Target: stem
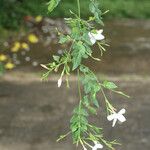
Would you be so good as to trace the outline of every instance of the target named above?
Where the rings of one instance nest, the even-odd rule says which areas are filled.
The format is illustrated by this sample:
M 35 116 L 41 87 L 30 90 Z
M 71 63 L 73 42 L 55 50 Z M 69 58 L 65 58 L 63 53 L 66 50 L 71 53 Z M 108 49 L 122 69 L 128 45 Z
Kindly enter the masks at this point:
M 84 142 L 88 147 L 93 148 L 92 146 L 85 141 Z
M 80 114 L 82 105 L 82 97 L 81 93 L 80 80 L 80 76 L 79 69 L 77 70 L 78 78 L 78 89 L 80 101 L 79 104 L 79 114 Z M 79 131 L 80 134 L 78 135 L 81 136 L 81 126 L 80 121 L 79 122 L 79 127 L 78 125 Z M 81 116 L 79 115 L 79 120 L 80 120 L 81 120 Z M 81 137 L 79 137 L 80 143 L 81 141 Z M 79 142 L 79 141 L 78 140 L 78 142 Z M 78 146 L 78 143 L 77 144 Z
M 77 72 L 78 76 L 78 89 L 80 101 L 82 100 L 81 90 L 80 81 L 80 77 L 79 68 Z
M 80 0 L 77 0 L 78 10 L 79 19 L 81 16 L 81 11 L 80 4 Z
M 82 144 L 83 149 L 87 149 L 86 148 L 82 140 L 80 140 L 81 146 Z
M 106 96 L 102 87 L 101 86 L 101 91 L 104 97 L 106 105 L 107 111 L 107 115 L 110 113 L 108 112 L 112 113 L 116 110 L 110 103 Z

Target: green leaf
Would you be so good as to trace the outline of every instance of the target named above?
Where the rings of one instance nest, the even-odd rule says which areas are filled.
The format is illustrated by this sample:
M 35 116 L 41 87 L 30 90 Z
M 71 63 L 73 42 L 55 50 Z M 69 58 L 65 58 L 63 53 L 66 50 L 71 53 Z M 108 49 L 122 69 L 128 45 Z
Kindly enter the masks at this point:
M 83 100 L 83 104 L 87 107 L 90 105 L 89 102 L 88 96 L 86 96 L 88 95 L 84 96 Z
M 83 124 L 88 124 L 88 119 L 87 121 L 86 117 L 82 116 L 80 116 L 80 123 Z
M 82 131 L 80 132 L 86 132 L 88 128 L 87 127 L 86 125 L 83 125 L 80 130 Z
M 70 41 L 70 37 L 69 36 L 65 36 L 64 35 L 60 36 L 60 38 L 59 43 L 62 44 L 66 43 L 66 42 Z
M 87 116 L 88 116 L 88 113 L 85 109 L 81 109 L 80 111 L 80 115 Z
M 72 28 L 71 36 L 73 39 L 77 39 L 80 40 L 80 28 L 76 26 Z
M 107 81 L 104 81 L 103 84 L 104 87 L 108 89 L 114 89 L 118 87 L 116 86 L 115 83 Z
M 78 121 L 78 119 L 76 115 L 75 115 L 71 118 L 70 123 L 73 123 Z
M 88 73 L 89 72 L 89 68 L 82 65 L 80 67 L 80 71 L 82 71 L 84 73 Z
M 84 47 L 82 42 L 80 41 L 76 43 L 73 45 L 73 53 L 72 51 L 73 61 L 72 59 L 73 63 L 73 69 L 71 70 L 75 70 L 81 63 L 83 57 L 85 57 L 86 53 L 85 55 L 86 50 L 85 47 Z
M 102 25 L 104 25 L 104 23 L 102 21 L 102 13 L 100 9 L 99 8 L 99 4 L 97 0 L 91 0 L 91 3 L 89 4 L 89 8 L 92 14 L 93 12 L 95 19 L 96 22 Z
M 90 47 L 86 45 L 85 48 L 86 46 L 86 52 L 90 55 L 92 55 L 92 51 Z
M 53 59 L 57 62 L 59 62 L 60 56 L 53 55 Z
M 88 110 L 93 114 L 97 114 L 97 112 L 95 108 L 90 106 L 89 105 Z
M 92 101 L 94 105 L 98 108 L 99 108 L 99 104 L 97 98 L 96 100 L 96 95 L 92 96 Z
M 87 43 L 87 44 L 91 46 L 92 45 L 89 37 L 88 32 L 84 32 L 82 37 L 83 41 Z
M 70 125 L 72 126 L 70 127 L 72 132 L 74 132 L 78 130 L 78 124 L 74 125 Z
M 50 14 L 54 9 L 56 6 L 57 8 L 57 6 L 61 0 L 50 0 L 50 2 L 48 2 L 48 10 Z

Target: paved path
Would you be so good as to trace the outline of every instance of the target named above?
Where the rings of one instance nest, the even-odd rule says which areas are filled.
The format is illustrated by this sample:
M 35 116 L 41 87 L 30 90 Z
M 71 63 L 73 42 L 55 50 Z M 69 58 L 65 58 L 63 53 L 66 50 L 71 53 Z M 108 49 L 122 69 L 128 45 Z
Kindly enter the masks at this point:
M 71 144 L 70 139 L 66 141 L 60 143 L 56 143 L 55 141 L 59 135 L 65 133 L 67 131 L 71 114 L 72 109 L 78 100 L 78 95 L 76 89 L 76 85 L 74 81 L 71 82 L 71 89 L 66 91 L 65 87 L 58 89 L 55 81 L 50 81 L 46 83 L 43 83 L 31 76 L 25 76 L 23 75 L 18 78 L 11 78 L 11 74 L 6 77 L 0 80 L 0 150 L 75 150 L 76 148 Z M 119 139 L 123 144 L 122 146 L 117 148 L 117 150 L 150 150 L 150 82 L 149 78 L 145 79 L 143 78 L 131 79 L 113 78 L 110 79 L 115 80 L 122 90 L 123 90 L 131 96 L 131 100 L 126 100 L 122 99 L 122 97 L 111 94 L 113 93 L 108 93 L 114 103 L 119 108 L 125 107 L 128 111 L 126 115 L 127 117 L 127 122 L 122 125 L 118 125 L 116 128 L 112 129 L 110 124 L 106 121 L 104 113 L 100 112 L 98 116 L 90 120 L 101 126 L 105 127 L 105 136 L 110 139 L 114 138 Z

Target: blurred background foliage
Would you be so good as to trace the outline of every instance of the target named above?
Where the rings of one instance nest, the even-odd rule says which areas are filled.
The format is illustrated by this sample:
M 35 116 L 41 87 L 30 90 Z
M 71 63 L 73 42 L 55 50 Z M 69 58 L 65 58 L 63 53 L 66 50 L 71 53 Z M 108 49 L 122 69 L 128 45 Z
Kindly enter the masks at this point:
M 53 18 L 58 17 L 65 17 L 69 16 L 69 9 L 76 11 L 76 0 L 62 0 L 62 3 L 58 7 L 52 14 L 48 14 L 47 11 L 47 7 L 46 3 L 50 0 L 0 0 L 0 28 L 15 29 L 17 29 L 21 23 L 23 19 L 23 17 L 28 15 L 33 16 L 40 15 L 45 16 L 49 16 Z M 108 14 L 110 15 L 106 15 L 106 19 L 119 18 L 128 18 L 145 19 L 150 18 L 150 0 L 98 0 L 101 1 L 101 7 L 103 11 L 109 9 L 111 13 Z M 82 16 L 86 17 L 89 15 L 88 6 L 89 0 L 82 0 L 81 2 L 82 12 Z

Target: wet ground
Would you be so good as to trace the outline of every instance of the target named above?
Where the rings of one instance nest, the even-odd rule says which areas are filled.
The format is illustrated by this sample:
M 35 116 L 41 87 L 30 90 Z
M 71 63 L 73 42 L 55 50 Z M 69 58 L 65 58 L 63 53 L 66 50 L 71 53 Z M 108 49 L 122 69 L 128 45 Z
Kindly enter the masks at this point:
M 56 143 L 55 139 L 56 140 L 60 134 L 67 132 L 72 111 L 72 109 L 78 101 L 78 94 L 76 88 L 76 78 L 71 77 L 71 88 L 67 90 L 64 85 L 61 89 L 57 89 L 55 78 L 51 81 L 42 83 L 38 77 L 30 74 L 17 73 L 11 73 L 3 77 L 0 81 L 0 150 L 46 150 L 70 150 L 77 149 L 71 143 L 69 138 L 68 140 L 60 143 Z M 127 115 L 126 113 L 127 120 L 124 124 L 116 126 L 116 128 L 112 129 L 111 124 L 107 122 L 105 114 L 103 110 L 99 111 L 98 116 L 94 117 L 94 115 L 90 120 L 96 124 L 104 127 L 105 132 L 105 136 L 109 139 L 119 139 L 123 146 L 116 148 L 119 150 L 150 150 L 150 121 L 149 117 L 150 113 L 150 77 L 145 78 L 138 76 L 117 76 L 115 77 L 106 77 L 109 79 L 117 83 L 120 87 L 120 89 L 124 91 L 130 95 L 131 99 L 127 100 L 119 96 L 109 93 L 108 94 L 111 98 L 113 103 L 119 108 L 123 107 L 127 109 Z M 102 103 L 103 99 L 99 95 L 99 99 Z
M 12 72 L 8 72 L 7 74 L 0 78 L 0 150 L 59 150 L 74 150 L 77 148 L 71 144 L 71 140 L 70 138 L 63 142 L 56 143 L 56 140 L 60 134 L 64 134 L 69 129 L 69 121 L 71 114 L 73 108 L 78 101 L 78 94 L 76 88 L 76 77 L 71 76 L 71 88 L 67 90 L 64 85 L 61 89 L 58 89 L 56 84 L 57 76 L 52 75 L 52 76 L 48 82 L 41 82 L 40 78 L 40 74 L 35 71 L 28 65 L 22 66 Z M 100 64 L 90 63 L 90 65 L 98 74 L 101 73 L 106 75 L 102 75 L 104 79 L 108 79 L 115 82 L 120 88 L 122 90 L 130 95 L 131 99 L 125 99 L 119 96 L 109 93 L 108 94 L 114 104 L 118 109 L 123 107 L 127 109 L 126 118 L 127 116 L 127 122 L 112 129 L 111 124 L 107 122 L 105 114 L 102 109 L 99 111 L 98 116 L 90 118 L 90 121 L 105 128 L 105 137 L 109 139 L 118 139 L 123 144 L 115 149 L 120 150 L 150 150 L 150 116 L 150 71 L 149 67 L 150 63 L 150 21 L 134 21 L 130 20 L 130 21 L 111 22 L 106 24 L 106 35 L 111 45 L 108 51 L 104 56 Z M 33 53 L 40 63 L 49 60 L 49 52 L 53 52 L 46 47 L 43 49 L 40 44 L 38 47 L 31 52 L 30 51 L 32 57 Z M 103 105 L 103 100 L 99 94 L 99 99 Z

